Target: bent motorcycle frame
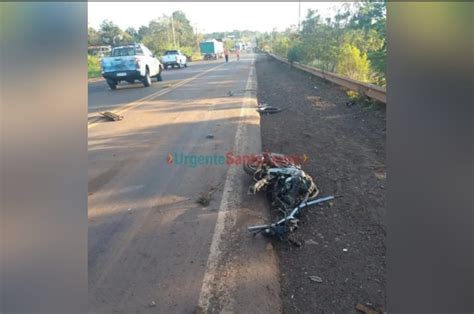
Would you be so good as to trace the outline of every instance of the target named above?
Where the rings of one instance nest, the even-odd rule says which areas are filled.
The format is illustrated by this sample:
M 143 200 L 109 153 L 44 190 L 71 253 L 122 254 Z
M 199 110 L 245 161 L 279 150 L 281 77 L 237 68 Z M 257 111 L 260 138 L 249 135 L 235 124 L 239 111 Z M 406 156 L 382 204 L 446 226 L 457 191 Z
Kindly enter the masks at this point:
M 297 218 L 295 217 L 301 209 L 305 208 L 305 207 L 332 200 L 342 196 L 329 196 L 311 200 L 302 203 L 296 207 L 285 217 L 272 224 L 259 225 L 249 226 L 248 231 L 255 233 L 263 232 L 267 234 L 276 234 L 280 233 L 275 230 L 284 225 L 288 222 L 297 221 Z

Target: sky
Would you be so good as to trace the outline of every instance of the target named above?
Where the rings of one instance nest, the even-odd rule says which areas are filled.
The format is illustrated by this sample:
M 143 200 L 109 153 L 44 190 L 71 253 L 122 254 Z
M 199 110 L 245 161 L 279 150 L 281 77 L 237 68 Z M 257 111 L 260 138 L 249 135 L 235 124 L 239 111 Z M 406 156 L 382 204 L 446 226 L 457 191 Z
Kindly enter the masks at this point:
M 137 29 L 143 25 L 148 25 L 149 21 L 157 18 L 164 14 L 169 15 L 176 10 L 180 10 L 184 12 L 193 27 L 197 28 L 199 32 L 204 33 L 238 30 L 270 31 L 275 28 L 280 31 L 292 25 L 298 25 L 298 2 L 140 2 L 88 2 L 88 26 L 97 29 L 103 20 L 107 19 L 112 21 L 124 30 L 129 27 Z M 306 15 L 308 8 L 317 9 L 323 17 L 331 15 L 332 8 L 341 4 L 326 2 L 301 2 L 301 20 Z

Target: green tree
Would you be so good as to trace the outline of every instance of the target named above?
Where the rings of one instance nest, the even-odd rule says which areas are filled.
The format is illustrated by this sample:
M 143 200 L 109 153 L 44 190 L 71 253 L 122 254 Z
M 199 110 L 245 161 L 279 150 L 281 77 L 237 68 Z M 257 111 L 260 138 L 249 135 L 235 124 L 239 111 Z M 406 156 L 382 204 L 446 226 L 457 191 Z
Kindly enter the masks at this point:
M 235 47 L 235 41 L 230 39 L 226 39 L 224 42 L 224 47 L 230 50 L 233 50 Z
M 369 78 L 370 68 L 370 62 L 368 59 L 366 54 L 361 52 L 356 46 L 349 44 L 344 44 L 341 48 L 338 58 L 336 67 L 337 73 L 362 82 L 368 82 Z
M 302 22 L 300 31 L 294 31 L 286 30 L 282 32 L 273 31 L 259 36 L 258 41 L 258 48 L 270 51 L 282 56 L 287 56 L 290 61 L 297 61 L 330 71 L 337 72 L 354 78 L 372 82 L 381 85 L 385 85 L 386 59 L 386 2 L 363 1 L 365 2 L 345 3 L 336 7 L 332 18 L 323 18 L 314 10 L 308 10 L 307 15 Z
M 357 4 L 357 9 L 355 13 L 352 17 L 349 26 L 353 29 L 364 31 L 366 41 L 370 47 L 366 50 L 368 57 L 371 62 L 375 77 L 378 77 L 377 81 L 381 82 L 385 85 L 386 61 L 387 52 L 386 47 L 386 2 L 365 1 Z
M 133 28 L 134 27 L 130 27 L 126 29 L 125 32 L 130 37 L 133 42 L 139 42 L 141 41 L 139 35 L 138 31 Z
M 137 33 L 137 38 L 142 42 L 157 55 L 162 55 L 166 50 L 179 49 L 187 56 L 191 56 L 196 48 L 196 37 L 190 22 L 182 11 L 174 11 L 171 16 L 164 15 L 154 20 L 150 21 L 147 27 L 144 26 L 140 27 Z M 174 28 L 174 37 L 176 41 L 176 48 L 174 44 L 173 33 Z
M 120 44 L 123 38 L 121 29 L 115 24 L 111 21 L 107 20 L 104 20 L 100 26 L 99 34 L 100 40 L 104 45 L 115 45 Z
M 172 13 L 173 24 L 178 47 L 190 47 L 194 46 L 194 31 L 192 26 L 190 22 L 182 11 L 176 11 Z
M 174 48 L 172 40 L 171 31 L 171 25 L 169 22 L 169 17 L 164 15 L 157 19 L 151 21 L 146 29 L 140 27 L 139 33 L 142 32 L 143 36 L 142 40 L 145 45 L 156 54 L 160 55 L 164 53 L 164 51 Z
M 144 41 L 142 40 L 146 37 L 145 36 L 149 35 L 150 31 L 148 27 L 146 26 L 140 26 L 139 30 L 138 28 L 137 37 L 139 42 Z
M 91 46 L 95 46 L 100 45 L 102 44 L 99 33 L 94 28 L 90 27 L 88 29 L 88 45 Z

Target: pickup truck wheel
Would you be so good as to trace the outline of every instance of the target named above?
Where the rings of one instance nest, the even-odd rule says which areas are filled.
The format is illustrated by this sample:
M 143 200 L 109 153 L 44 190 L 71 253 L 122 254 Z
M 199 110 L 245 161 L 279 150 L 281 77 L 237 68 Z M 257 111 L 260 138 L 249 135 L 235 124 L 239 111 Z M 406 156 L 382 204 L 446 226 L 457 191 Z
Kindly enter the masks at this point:
M 181 69 L 181 64 L 179 62 L 177 65 L 178 69 Z
M 145 76 L 142 80 L 142 82 L 145 87 L 149 87 L 151 84 L 151 78 L 149 72 L 149 71 L 147 68 Z
M 106 81 L 108 85 L 111 88 L 109 89 L 115 90 L 117 86 L 117 82 L 113 80 L 109 79 L 106 80 Z
M 185 62 L 184 67 L 187 68 L 187 63 L 186 64 Z

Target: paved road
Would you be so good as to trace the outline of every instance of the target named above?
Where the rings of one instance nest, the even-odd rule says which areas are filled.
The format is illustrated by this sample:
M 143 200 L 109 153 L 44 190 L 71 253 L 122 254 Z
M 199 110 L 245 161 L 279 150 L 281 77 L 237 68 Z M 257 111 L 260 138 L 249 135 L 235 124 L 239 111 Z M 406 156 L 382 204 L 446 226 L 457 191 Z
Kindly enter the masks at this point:
M 117 90 L 113 91 L 108 88 L 108 86 L 104 80 L 89 83 L 88 90 L 89 101 L 88 102 L 88 110 L 90 114 L 99 111 L 110 111 L 119 106 L 121 106 L 130 102 L 152 94 L 170 85 L 193 76 L 214 67 L 224 62 L 220 60 L 218 61 L 195 62 L 189 64 L 187 68 L 175 69 L 170 69 L 163 71 L 163 82 L 156 82 L 153 78 L 153 84 L 149 87 L 145 89 L 141 83 L 130 84 L 126 82 L 121 82 L 118 86 Z
M 268 312 L 279 311 L 278 287 L 275 255 L 264 240 L 259 238 L 253 239 L 244 233 L 247 222 L 261 222 L 261 213 L 243 208 L 242 197 L 249 182 L 240 167 L 223 165 L 180 165 L 180 154 L 189 155 L 222 156 L 231 151 L 235 153 L 252 153 L 261 149 L 258 117 L 255 112 L 255 84 L 253 55 L 238 62 L 191 65 L 186 69 L 166 71 L 163 75 L 164 81 L 147 88 L 123 85 L 116 91 L 109 91 L 104 82 L 91 83 L 89 87 L 89 112 L 93 113 L 107 106 L 108 110 L 123 112 L 124 120 L 117 122 L 96 122 L 89 129 L 89 295 L 91 311 L 99 313 L 194 313 L 197 308 L 205 312 L 225 311 L 248 312 L 258 306 Z M 200 193 L 212 192 L 211 203 L 205 207 L 195 203 Z M 172 80 L 183 85 L 172 87 L 163 87 Z M 170 154 L 176 157 L 171 164 L 167 162 Z M 226 96 L 229 90 L 236 91 L 233 97 Z M 148 96 L 144 101 L 135 101 Z

